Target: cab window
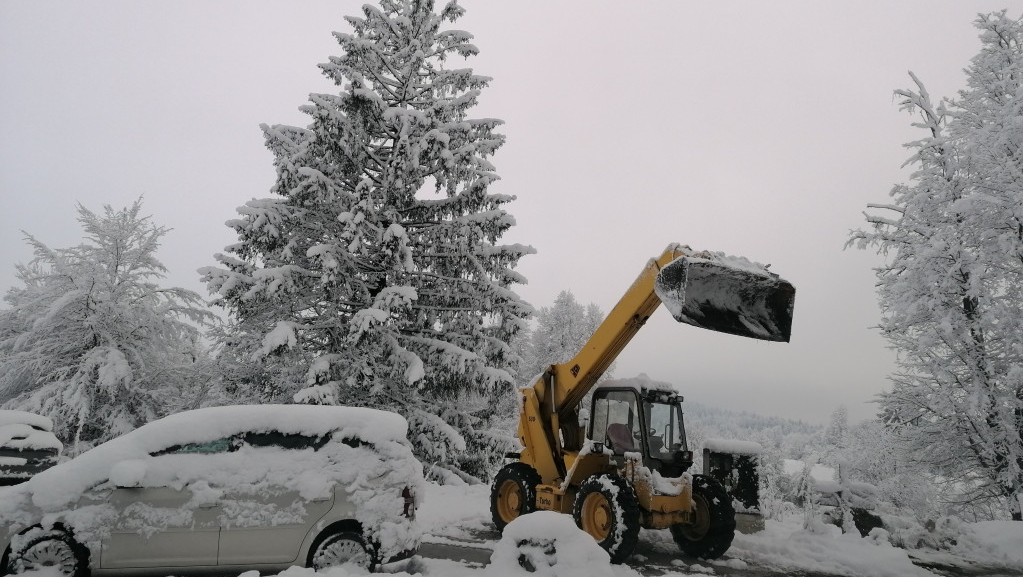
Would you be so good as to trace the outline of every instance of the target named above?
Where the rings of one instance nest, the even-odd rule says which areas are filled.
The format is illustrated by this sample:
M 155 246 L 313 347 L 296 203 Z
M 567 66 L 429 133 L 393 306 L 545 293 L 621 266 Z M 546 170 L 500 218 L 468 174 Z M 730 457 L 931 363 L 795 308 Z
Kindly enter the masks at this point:
M 595 399 L 591 430 L 591 439 L 604 444 L 617 454 L 639 450 L 636 440 L 642 437 L 637 407 L 636 395 L 630 391 L 609 391 Z

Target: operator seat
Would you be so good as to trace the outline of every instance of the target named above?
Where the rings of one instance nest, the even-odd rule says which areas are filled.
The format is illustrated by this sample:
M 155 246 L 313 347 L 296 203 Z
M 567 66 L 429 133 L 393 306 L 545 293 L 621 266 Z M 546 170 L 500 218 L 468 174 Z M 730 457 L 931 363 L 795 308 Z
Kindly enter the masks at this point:
M 631 432 L 627 424 L 620 423 L 610 423 L 607 428 L 607 438 L 610 442 L 613 451 L 617 454 L 622 454 L 626 452 L 631 452 L 636 450 Z

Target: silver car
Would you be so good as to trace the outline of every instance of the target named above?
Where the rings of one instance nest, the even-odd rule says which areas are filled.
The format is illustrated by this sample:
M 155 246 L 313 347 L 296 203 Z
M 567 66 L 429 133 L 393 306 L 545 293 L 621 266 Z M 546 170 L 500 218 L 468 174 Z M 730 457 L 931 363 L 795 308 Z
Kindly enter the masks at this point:
M 361 408 L 294 405 L 265 405 L 208 408 L 184 412 L 156 421 L 43 472 L 23 484 L 0 488 L 0 574 L 14 574 L 56 565 L 64 575 L 157 575 L 255 570 L 273 573 L 294 565 L 321 568 L 350 562 L 373 570 L 377 564 L 407 557 L 417 549 L 420 535 L 415 524 L 416 496 L 423 484 L 422 468 L 405 441 L 407 423 L 397 414 Z

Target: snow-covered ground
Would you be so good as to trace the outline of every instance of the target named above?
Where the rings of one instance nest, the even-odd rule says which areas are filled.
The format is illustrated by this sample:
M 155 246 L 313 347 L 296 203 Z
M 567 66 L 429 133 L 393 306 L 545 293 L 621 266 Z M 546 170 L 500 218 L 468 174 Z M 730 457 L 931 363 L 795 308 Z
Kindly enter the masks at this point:
M 667 531 L 642 531 L 645 552 L 663 553 L 668 562 L 658 562 L 652 572 L 644 555 L 636 555 L 624 565 L 610 565 L 606 554 L 572 523 L 569 516 L 540 513 L 524 517 L 509 525 L 503 538 L 497 539 L 489 517 L 489 486 L 441 486 L 429 484 L 418 518 L 427 536 L 425 542 L 493 549 L 489 565 L 419 557 L 409 562 L 384 566 L 383 570 L 401 577 L 411 575 L 454 577 L 495 577 L 529 575 L 540 577 L 635 577 L 650 573 L 672 576 L 702 575 L 767 574 L 805 574 L 862 577 L 904 577 L 940 575 L 913 564 L 907 551 L 891 546 L 883 537 L 867 538 L 845 535 L 831 525 L 819 533 L 804 532 L 802 514 L 793 514 L 780 521 L 768 520 L 765 531 L 751 535 L 737 534 L 732 547 L 722 559 L 702 562 L 674 555 L 677 550 Z M 964 525 L 963 535 L 953 552 L 918 555 L 941 565 L 962 566 L 965 574 L 1023 575 L 1023 523 L 987 522 Z M 515 542 L 526 536 L 556 540 L 554 555 L 545 555 L 535 547 L 523 551 L 532 559 L 540 561 L 536 572 L 528 573 L 518 563 Z M 365 574 L 352 569 L 341 568 L 319 573 L 294 567 L 278 577 L 346 577 Z M 543 566 L 543 557 L 554 562 L 553 566 Z M 242 577 L 258 577 L 253 572 Z
M 935 575 L 1023 575 L 1023 523 L 995 522 L 964 524 L 958 544 L 949 552 L 912 552 L 918 559 L 945 567 L 962 567 L 962 573 L 934 572 L 913 564 L 907 551 L 891 546 L 881 533 L 867 538 L 843 534 L 831 525 L 814 532 L 804 531 L 802 514 L 793 514 L 780 521 L 768 520 L 765 531 L 750 535 L 737 534 L 732 547 L 723 558 L 713 561 L 698 561 L 680 556 L 667 531 L 642 531 L 641 538 L 643 553 L 635 555 L 624 565 L 611 565 L 606 554 L 565 515 L 538 513 L 522 517 L 508 526 L 503 537 L 498 538 L 490 522 L 488 485 L 429 485 L 417 517 L 426 534 L 424 549 L 432 544 L 459 545 L 478 549 L 489 564 L 471 563 L 421 557 L 383 567 L 381 571 L 400 577 L 419 575 L 445 577 L 506 577 L 531 575 L 537 577 L 637 577 L 641 575 L 690 576 L 755 574 L 760 575 L 828 575 L 858 577 L 925 577 Z M 295 567 L 280 573 L 276 577 L 348 577 L 367 574 L 359 569 L 344 567 L 319 572 Z M 517 542 L 529 536 L 533 541 L 554 541 L 554 551 L 540 546 L 517 547 Z M 519 565 L 520 552 L 525 554 L 537 568 L 531 574 Z M 239 577 L 266 577 L 249 571 Z

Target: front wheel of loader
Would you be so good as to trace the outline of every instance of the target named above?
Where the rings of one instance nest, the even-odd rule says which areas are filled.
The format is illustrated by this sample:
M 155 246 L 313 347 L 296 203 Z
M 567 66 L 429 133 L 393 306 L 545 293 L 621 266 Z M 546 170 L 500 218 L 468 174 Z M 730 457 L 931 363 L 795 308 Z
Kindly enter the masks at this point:
M 685 555 L 706 559 L 715 559 L 721 556 L 728 550 L 734 537 L 735 527 L 735 515 L 730 496 L 718 482 L 704 475 L 694 475 L 692 487 L 693 502 L 695 509 L 693 523 L 673 525 L 670 530 L 674 539 Z
M 612 474 L 598 474 L 588 477 L 579 487 L 573 506 L 573 517 L 580 528 L 591 535 L 609 555 L 612 563 L 623 563 L 633 552 L 637 544 L 640 525 L 640 515 L 638 501 L 631 485 L 622 477 Z
M 539 475 L 534 468 L 521 462 L 506 464 L 497 474 L 492 487 L 491 498 L 491 510 L 493 521 L 498 531 L 502 531 L 507 524 L 521 515 L 536 511 L 536 488 L 541 479 Z

